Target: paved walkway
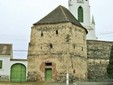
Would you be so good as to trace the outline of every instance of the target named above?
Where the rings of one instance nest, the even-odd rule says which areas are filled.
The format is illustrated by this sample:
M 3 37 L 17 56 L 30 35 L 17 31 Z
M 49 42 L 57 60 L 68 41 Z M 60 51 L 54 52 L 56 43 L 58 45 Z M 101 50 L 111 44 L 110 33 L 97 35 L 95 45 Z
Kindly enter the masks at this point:
M 113 85 L 113 82 L 78 82 L 77 85 Z

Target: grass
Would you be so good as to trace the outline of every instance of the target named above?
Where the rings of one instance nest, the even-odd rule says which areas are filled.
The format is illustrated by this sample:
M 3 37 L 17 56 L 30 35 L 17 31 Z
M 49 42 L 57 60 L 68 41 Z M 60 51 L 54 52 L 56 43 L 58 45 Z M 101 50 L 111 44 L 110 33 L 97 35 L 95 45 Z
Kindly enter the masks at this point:
M 0 85 L 42 85 L 35 82 L 24 82 L 24 83 L 20 83 L 18 82 L 18 83 L 14 83 L 14 82 L 0 82 Z M 42 84 L 43 85 L 43 84 Z
M 60 83 L 62 84 L 56 83 L 44 82 L 28 82 L 20 83 L 8 82 L 0 82 L 0 85 L 54 85 L 52 84 L 57 85 L 66 85 L 64 84 Z
M 20 83 L 6 82 L 0 82 L 0 85 L 67 85 L 64 83 L 57 83 L 43 82 L 28 82 Z M 113 82 L 77 82 L 77 84 L 68 84 L 71 85 L 113 85 Z

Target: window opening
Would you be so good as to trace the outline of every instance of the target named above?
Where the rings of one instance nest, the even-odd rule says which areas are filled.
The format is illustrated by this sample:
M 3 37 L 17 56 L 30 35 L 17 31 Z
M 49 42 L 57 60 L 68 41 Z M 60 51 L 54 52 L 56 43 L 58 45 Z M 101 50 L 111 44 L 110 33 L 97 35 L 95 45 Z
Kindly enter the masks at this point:
M 83 22 L 83 8 L 80 6 L 78 9 L 78 20 L 79 22 Z
M 56 34 L 58 35 L 58 30 L 56 30 Z
M 50 48 L 53 48 L 53 45 L 51 43 L 49 44 Z
M 52 66 L 52 63 L 45 63 L 46 66 Z
M 43 36 L 43 32 L 41 30 L 41 38 Z
M 0 60 L 0 69 L 2 69 L 2 60 Z

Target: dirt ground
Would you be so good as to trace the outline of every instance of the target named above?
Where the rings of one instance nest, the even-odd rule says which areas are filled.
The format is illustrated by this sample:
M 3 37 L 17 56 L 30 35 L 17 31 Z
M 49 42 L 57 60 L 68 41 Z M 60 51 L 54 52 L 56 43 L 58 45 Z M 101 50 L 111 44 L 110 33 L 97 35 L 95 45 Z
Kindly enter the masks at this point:
M 0 85 L 44 85 L 44 83 L 35 82 L 31 82 L 19 83 L 7 82 L 0 82 Z
M 0 82 L 0 85 L 67 85 L 64 83 L 56 83 L 44 82 L 31 82 L 19 83 L 7 82 Z
M 57 83 L 43 82 L 31 82 L 19 83 L 5 82 L 0 82 L 0 85 L 67 85 L 64 83 Z M 113 82 L 78 82 L 74 84 L 68 84 L 71 85 L 113 85 Z

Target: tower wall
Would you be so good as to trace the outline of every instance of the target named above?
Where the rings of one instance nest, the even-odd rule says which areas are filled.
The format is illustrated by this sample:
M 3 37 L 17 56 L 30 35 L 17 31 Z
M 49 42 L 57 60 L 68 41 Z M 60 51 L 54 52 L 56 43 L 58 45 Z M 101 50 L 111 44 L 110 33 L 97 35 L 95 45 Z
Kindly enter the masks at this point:
M 33 80 L 38 81 L 45 81 L 45 66 L 47 62 L 52 63 L 52 81 L 64 82 L 66 79 L 66 74 L 67 70 L 66 68 L 68 67 L 69 74 L 70 78 L 70 80 L 80 80 L 78 81 L 86 80 L 87 78 L 87 55 L 86 38 L 86 33 L 85 29 L 82 28 L 77 26 L 70 23 L 61 23 L 59 24 L 39 25 L 32 26 L 31 39 L 29 46 L 28 64 L 28 80 L 31 81 Z

